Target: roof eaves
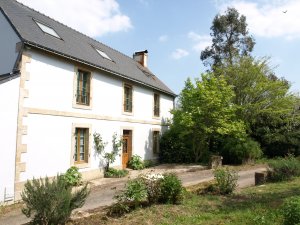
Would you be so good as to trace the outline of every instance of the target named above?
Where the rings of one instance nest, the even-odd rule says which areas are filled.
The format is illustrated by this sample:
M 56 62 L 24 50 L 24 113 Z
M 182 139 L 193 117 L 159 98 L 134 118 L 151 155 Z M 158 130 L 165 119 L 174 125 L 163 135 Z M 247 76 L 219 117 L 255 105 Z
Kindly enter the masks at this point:
M 88 62 L 77 58 L 49 48 L 47 48 L 43 46 L 36 43 L 31 42 L 26 40 L 24 40 L 24 44 L 26 45 L 40 49 L 44 51 L 50 52 L 54 54 L 58 55 L 62 57 L 67 58 L 74 61 L 79 62 L 84 64 L 101 70 L 112 74 L 125 79 L 141 84 L 141 85 L 149 87 L 161 92 L 169 95 L 175 98 L 177 96 L 175 93 L 169 92 L 165 90 L 159 88 L 155 86 L 150 85 L 135 79 L 129 77 L 123 74 L 114 72 L 114 71 L 99 66 Z
M 11 73 L 5 74 L 0 75 L 0 84 L 6 83 L 7 82 L 20 76 L 20 72 L 19 70 Z

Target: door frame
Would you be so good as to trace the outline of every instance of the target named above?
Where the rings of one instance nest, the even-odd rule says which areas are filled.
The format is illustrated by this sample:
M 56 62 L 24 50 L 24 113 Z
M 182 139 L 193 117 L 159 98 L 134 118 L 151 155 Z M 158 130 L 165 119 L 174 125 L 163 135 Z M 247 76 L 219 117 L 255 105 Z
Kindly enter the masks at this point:
M 125 136 L 128 136 L 130 141 L 129 141 L 131 145 L 131 151 L 128 152 L 128 159 L 127 163 L 128 163 L 130 159 L 133 154 L 133 129 L 131 128 L 129 128 L 125 127 L 127 128 L 122 128 L 122 139 L 123 141 L 124 131 L 129 131 L 129 134 Z M 127 165 L 123 163 L 123 144 L 122 146 L 121 162 L 121 166 L 123 169 L 127 168 Z

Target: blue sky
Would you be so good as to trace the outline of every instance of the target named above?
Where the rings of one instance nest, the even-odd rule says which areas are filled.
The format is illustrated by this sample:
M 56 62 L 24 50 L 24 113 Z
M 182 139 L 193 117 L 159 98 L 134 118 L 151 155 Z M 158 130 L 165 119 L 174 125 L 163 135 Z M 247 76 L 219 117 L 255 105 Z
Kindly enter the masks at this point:
M 214 16 L 218 13 L 223 13 L 228 6 L 234 6 L 239 12 L 247 17 L 248 27 L 256 42 L 253 55 L 257 57 L 271 56 L 271 63 L 278 77 L 284 77 L 292 83 L 292 92 L 300 92 L 300 75 L 299 71 L 300 61 L 298 54 L 300 50 L 300 0 L 91 0 L 87 1 L 81 0 L 19 0 L 20 2 L 33 8 L 125 54 L 131 56 L 135 51 L 148 49 L 149 54 L 148 67 L 154 73 L 172 89 L 175 93 L 179 94 L 184 85 L 184 81 L 189 77 L 198 77 L 206 70 L 200 59 L 200 52 L 211 43 L 210 28 Z

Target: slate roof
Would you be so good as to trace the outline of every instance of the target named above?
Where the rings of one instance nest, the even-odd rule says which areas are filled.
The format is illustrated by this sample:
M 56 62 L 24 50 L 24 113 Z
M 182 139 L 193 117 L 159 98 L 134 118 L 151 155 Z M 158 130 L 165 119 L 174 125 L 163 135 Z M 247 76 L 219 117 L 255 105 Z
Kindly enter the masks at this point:
M 18 34 L 24 44 L 52 52 L 67 58 L 87 64 L 110 73 L 114 75 L 119 76 L 163 92 L 172 96 L 177 96 L 171 90 L 150 71 L 129 57 L 93 39 L 57 21 L 14 0 L 0 0 L 0 8 Z M 46 34 L 38 27 L 34 20 L 40 22 L 53 28 L 62 39 L 62 40 Z M 106 53 L 113 61 L 111 61 L 100 56 L 94 48 L 95 47 Z

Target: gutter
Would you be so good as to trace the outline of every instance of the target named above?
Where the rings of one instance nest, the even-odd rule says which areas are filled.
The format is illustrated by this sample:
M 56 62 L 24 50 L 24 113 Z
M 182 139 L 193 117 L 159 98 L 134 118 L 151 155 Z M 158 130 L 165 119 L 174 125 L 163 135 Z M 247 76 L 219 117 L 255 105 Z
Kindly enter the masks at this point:
M 29 41 L 23 40 L 24 45 L 30 46 L 44 51 L 49 52 L 62 57 L 81 63 L 98 69 L 109 73 L 115 75 L 124 79 L 126 79 L 150 88 L 157 90 L 161 92 L 169 95 L 175 98 L 178 96 L 175 94 L 156 87 L 145 83 L 135 79 L 130 78 L 127 76 L 123 74 L 117 73 L 113 71 L 107 69 L 103 67 L 98 66 L 94 64 L 92 64 L 82 60 L 57 51 L 47 48 L 35 43 Z
M 20 76 L 20 70 L 13 70 L 13 71 L 9 73 L 3 74 L 0 75 L 0 84 L 2 84 L 7 82 Z

